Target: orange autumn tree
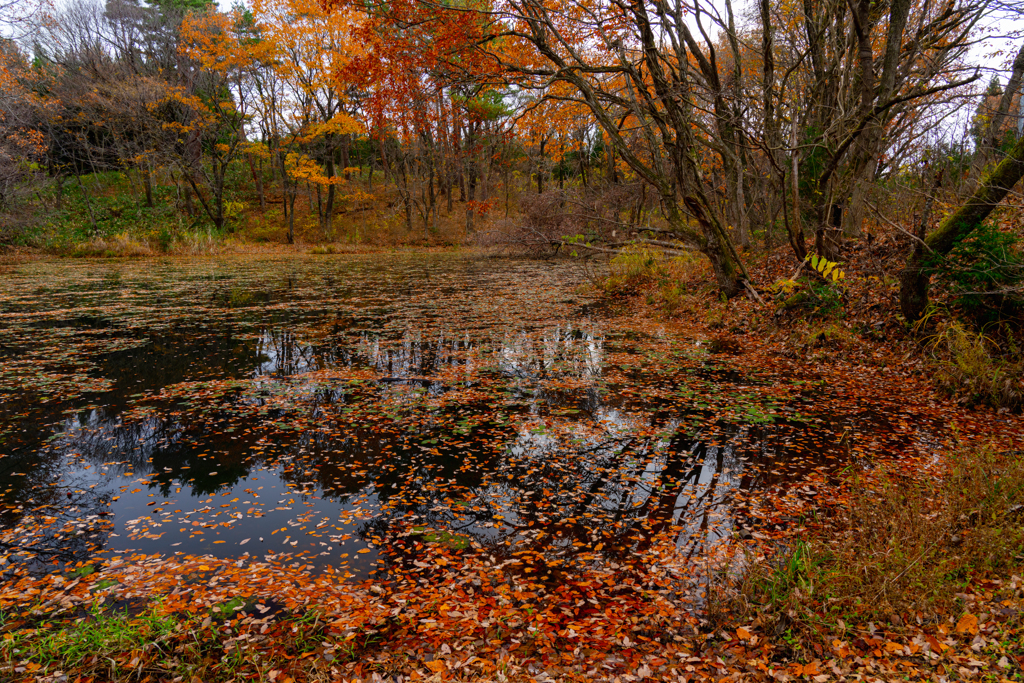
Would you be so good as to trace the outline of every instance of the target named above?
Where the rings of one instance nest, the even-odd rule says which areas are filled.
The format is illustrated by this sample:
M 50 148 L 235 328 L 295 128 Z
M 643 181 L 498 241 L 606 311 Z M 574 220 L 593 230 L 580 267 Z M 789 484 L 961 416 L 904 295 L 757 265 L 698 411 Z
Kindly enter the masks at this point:
M 173 88 L 166 102 L 167 107 L 179 113 L 164 125 L 177 134 L 175 160 L 214 225 L 219 228 L 225 227 L 227 217 L 225 206 L 225 179 L 228 169 L 237 156 L 246 140 L 246 127 L 251 115 L 252 103 L 244 72 L 253 64 L 253 55 L 239 34 L 237 18 L 215 11 L 202 14 L 189 14 L 182 23 L 180 53 L 195 64 L 196 68 L 190 70 L 187 85 Z
M 262 42 L 266 44 L 271 67 L 280 83 L 281 94 L 275 114 L 288 138 L 289 148 L 284 157 L 284 171 L 295 182 L 308 183 L 315 191 L 315 202 L 320 228 L 325 235 L 331 236 L 333 216 L 339 196 L 338 188 L 346 185 L 352 137 L 365 129 L 361 121 L 362 93 L 349 77 L 351 63 L 366 52 L 357 36 L 364 19 L 360 12 L 353 10 L 327 11 L 314 0 L 255 0 L 252 7 L 252 14 Z M 293 232 L 294 211 L 292 211 L 289 234 Z M 289 198 L 294 203 L 294 191 Z
M 482 4 L 472 6 L 474 11 L 453 12 L 451 7 L 433 7 L 411 0 L 377 4 L 351 0 L 325 0 L 331 12 L 351 11 L 354 7 L 366 13 L 367 21 L 360 27 L 359 40 L 367 47 L 361 56 L 353 60 L 346 76 L 364 92 L 366 114 L 387 174 L 394 176 L 404 209 L 407 229 L 412 230 L 414 215 L 418 213 L 426 230 L 436 229 L 441 198 L 446 198 L 449 214 L 452 209 L 452 190 L 457 187 L 465 204 L 466 232 L 474 231 L 474 217 L 488 208 L 496 161 L 508 157 L 507 115 L 503 105 L 505 80 L 501 63 L 473 47 L 488 30 Z
M 199 63 L 201 73 L 217 79 L 199 95 L 178 94 L 178 99 L 193 115 L 189 121 L 179 125 L 186 136 L 192 126 L 202 125 L 218 131 L 217 140 L 208 146 L 207 163 L 191 166 L 193 176 L 212 168 L 214 176 L 213 187 L 223 190 L 223 170 L 242 151 L 252 164 L 273 155 L 282 174 L 289 242 L 294 242 L 295 202 L 301 184 L 310 189 L 311 210 L 315 207 L 323 234 L 330 236 L 340 186 L 344 185 L 351 136 L 364 129 L 358 120 L 359 95 L 342 77 L 350 60 L 362 50 L 352 36 L 361 19 L 357 12 L 325 12 L 318 3 L 305 0 L 257 0 L 249 10 L 237 8 L 230 14 L 218 12 L 188 16 L 183 26 L 183 54 Z M 257 130 L 265 139 L 257 144 L 247 138 Z
M 644 182 L 653 188 L 662 205 L 670 237 L 708 255 L 722 291 L 731 296 L 743 290 L 746 273 L 729 236 L 728 227 L 702 181 L 698 150 L 696 102 L 684 69 L 690 69 L 691 51 L 706 60 L 684 19 L 669 5 L 643 5 L 585 0 L 514 0 L 493 4 L 482 2 L 431 3 L 425 0 L 402 0 L 368 8 L 387 65 L 410 63 L 457 83 L 499 83 L 547 96 L 554 85 L 565 86 L 562 101 L 578 103 L 592 114 L 591 128 L 600 127 L 621 160 Z M 685 35 L 690 38 L 666 44 L 662 37 Z M 631 120 L 628 130 L 621 122 Z
M 17 49 L 12 41 L 0 41 L 0 226 L 0 239 L 14 224 L 8 213 L 32 190 L 31 182 L 37 174 L 34 165 L 45 157 L 46 141 L 44 135 L 36 127 L 41 113 L 48 108 L 48 102 L 32 91 L 38 76 L 32 73 L 24 57 Z

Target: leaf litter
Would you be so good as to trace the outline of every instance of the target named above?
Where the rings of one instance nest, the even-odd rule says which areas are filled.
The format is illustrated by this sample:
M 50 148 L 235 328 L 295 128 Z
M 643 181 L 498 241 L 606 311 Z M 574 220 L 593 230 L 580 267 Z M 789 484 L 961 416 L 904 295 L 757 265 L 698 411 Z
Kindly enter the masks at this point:
M 9 267 L 0 293 L 0 442 L 3 492 L 0 608 L 17 622 L 38 623 L 101 601 L 156 600 L 165 613 L 210 615 L 229 605 L 230 644 L 274 650 L 274 630 L 307 613 L 324 625 L 317 667 L 349 676 L 473 676 L 687 677 L 727 675 L 739 657 L 750 672 L 769 673 L 768 637 L 751 624 L 714 646 L 702 613 L 714 574 L 768 559 L 819 512 L 841 503 L 846 473 L 881 465 L 920 475 L 952 441 L 990 435 L 992 429 L 1019 448 L 1020 420 L 1005 415 L 996 426 L 935 397 L 929 386 L 875 367 L 827 366 L 808 373 L 798 362 L 748 344 L 740 357 L 716 353 L 702 334 L 651 319 L 603 310 L 580 293 L 581 275 L 569 265 L 434 255 L 327 259 L 276 258 L 157 262 L 144 273 L 127 264 L 31 262 Z M 797 677 L 838 675 L 842 656 L 771 672 Z M 947 635 L 978 637 L 983 627 L 961 621 Z M 873 637 L 836 646 L 840 651 L 871 651 Z M 909 643 L 889 654 L 916 654 L 923 646 Z

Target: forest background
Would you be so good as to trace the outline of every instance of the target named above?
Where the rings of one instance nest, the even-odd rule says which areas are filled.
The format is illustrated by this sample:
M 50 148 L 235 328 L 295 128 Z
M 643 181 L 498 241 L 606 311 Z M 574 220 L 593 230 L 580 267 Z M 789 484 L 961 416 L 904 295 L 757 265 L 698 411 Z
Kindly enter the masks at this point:
M 758 294 L 747 265 L 753 255 L 787 244 L 798 263 L 815 254 L 833 263 L 891 231 L 907 254 L 898 271 L 903 316 L 914 321 L 926 313 L 931 275 L 944 270 L 974 302 L 999 311 L 1016 304 L 1016 193 L 1003 213 L 989 221 L 989 212 L 1009 195 L 1022 170 L 1020 94 L 1024 47 L 1013 44 L 1020 9 L 987 0 L 866 2 L 733 3 L 524 2 L 488 3 L 261 1 L 223 11 L 201 0 L 75 2 L 49 6 L 6 1 L 0 101 L 0 244 L 82 255 L 136 255 L 214 250 L 232 241 L 390 245 L 499 245 L 518 251 L 549 251 L 570 243 L 575 254 L 650 248 L 669 254 L 699 255 L 724 296 Z

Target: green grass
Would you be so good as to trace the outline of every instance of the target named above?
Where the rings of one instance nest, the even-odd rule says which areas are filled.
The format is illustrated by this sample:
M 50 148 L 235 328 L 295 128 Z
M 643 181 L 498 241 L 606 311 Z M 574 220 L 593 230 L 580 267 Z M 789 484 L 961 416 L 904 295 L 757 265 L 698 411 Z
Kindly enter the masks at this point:
M 7 667 L 27 666 L 29 670 L 39 667 L 43 669 L 81 670 L 115 679 L 125 676 L 145 657 L 160 653 L 160 644 L 181 628 L 181 620 L 174 616 L 160 614 L 155 607 L 135 616 L 115 611 L 106 611 L 94 604 L 88 616 L 71 621 L 46 624 L 28 631 L 9 631 L 7 639 L 0 641 L 0 658 Z M 0 614 L 0 620 L 5 626 L 9 618 Z
M 238 597 L 195 613 L 165 613 L 157 600 L 149 603 L 136 615 L 95 602 L 83 617 L 59 619 L 53 618 L 38 623 L 22 614 L 0 613 L 0 680 L 19 680 L 62 674 L 69 680 L 81 679 L 115 681 L 164 680 L 238 681 L 247 678 L 263 681 L 270 670 L 304 669 L 310 674 L 330 667 L 323 661 L 301 657 L 319 649 L 328 639 L 339 646 L 338 655 L 357 657 L 362 650 L 375 646 L 375 634 L 369 633 L 349 644 L 334 640 L 327 632 L 329 620 L 317 609 L 281 614 L 269 624 L 271 631 L 262 638 L 263 628 L 246 626 L 237 609 L 255 604 L 257 600 Z M 314 680 L 332 680 L 328 675 Z

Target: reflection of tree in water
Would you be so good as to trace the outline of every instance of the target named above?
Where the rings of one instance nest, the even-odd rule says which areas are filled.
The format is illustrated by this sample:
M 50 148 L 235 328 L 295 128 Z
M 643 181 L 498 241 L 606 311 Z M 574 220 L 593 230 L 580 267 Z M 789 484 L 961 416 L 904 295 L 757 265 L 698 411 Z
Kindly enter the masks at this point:
M 423 527 L 463 537 L 499 560 L 529 564 L 541 558 L 551 576 L 575 566 L 580 569 L 600 557 L 625 563 L 667 538 L 674 538 L 682 558 L 703 557 L 734 532 L 737 526 L 757 522 L 748 508 L 749 500 L 763 498 L 768 488 L 787 481 L 808 463 L 790 462 L 781 446 L 792 438 L 792 428 L 786 425 L 732 427 L 720 434 L 715 445 L 700 440 L 678 423 L 667 425 L 660 432 L 669 436 L 638 436 L 649 431 L 619 415 L 617 428 L 588 438 L 579 435 L 580 423 L 568 423 L 564 429 L 523 429 L 503 453 L 488 463 L 490 471 L 470 482 L 461 472 L 431 472 L 403 483 L 411 487 L 382 508 L 378 517 L 361 525 L 360 537 L 391 548 L 388 561 L 404 564 L 417 559 L 416 543 L 424 541 L 422 535 L 408 533 L 411 528 Z
M 731 486 L 720 481 L 735 462 L 726 449 L 709 449 L 701 444 L 681 449 L 680 437 L 668 443 L 626 435 L 607 435 L 584 440 L 565 434 L 534 434 L 526 429 L 505 452 L 470 479 L 462 472 L 428 472 L 426 476 L 398 482 L 410 487 L 382 508 L 379 516 L 363 524 L 358 532 L 365 540 L 386 544 L 395 551 L 391 561 L 406 562 L 415 559 L 414 538 L 395 536 L 413 526 L 437 529 L 469 539 L 495 557 L 504 560 L 533 555 L 541 556 L 550 567 L 588 564 L 599 555 L 621 561 L 644 549 L 662 532 L 678 525 L 694 550 L 718 537 L 710 503 L 722 503 L 716 489 Z
M 109 526 L 105 521 L 108 498 L 85 485 L 58 484 L 65 471 L 66 461 L 64 454 L 54 449 L 41 452 L 27 448 L 9 450 L 0 461 L 0 554 L 5 559 L 0 568 L 4 579 L 22 573 L 44 573 L 58 567 L 85 559 L 96 549 L 104 545 Z
M 318 351 L 316 347 L 302 343 L 290 329 L 265 327 L 260 332 L 256 342 L 256 348 L 258 364 L 254 371 L 255 376 L 274 375 L 292 375 L 322 368 L 323 350 Z
M 258 334 L 256 345 L 258 363 L 254 375 L 292 375 L 313 370 L 360 366 L 374 368 L 382 377 L 403 378 L 431 376 L 457 369 L 465 370 L 467 378 L 479 367 L 486 353 L 493 354 L 496 367 L 503 376 L 539 380 L 560 376 L 591 379 L 600 375 L 605 342 L 594 333 L 567 325 L 544 329 L 539 336 L 524 329 L 506 330 L 489 344 L 468 334 L 442 330 L 425 340 L 423 332 L 412 325 L 397 335 L 393 330 L 388 334 L 360 332 L 355 336 L 348 330 L 334 326 L 328 334 L 304 335 L 283 326 L 262 326 Z
M 154 414 L 133 420 L 124 420 L 119 414 L 109 415 L 102 409 L 95 409 L 85 414 L 69 418 L 51 448 L 63 458 L 76 457 L 104 471 L 107 476 L 128 475 L 147 477 L 167 496 L 174 481 L 189 481 L 194 495 L 204 495 L 232 485 L 247 475 L 253 465 L 249 457 L 249 451 L 256 437 L 249 432 L 241 432 L 239 436 L 228 432 L 234 425 L 233 415 L 208 413 L 201 416 L 182 414 L 172 417 Z M 216 453 L 212 460 L 204 457 L 209 453 Z
M 109 494 L 97 493 L 91 490 L 50 486 L 34 492 L 34 496 L 23 502 L 24 512 L 16 522 L 0 530 L 0 553 L 5 560 L 0 567 L 0 578 L 6 580 L 27 574 L 31 575 L 44 574 L 86 561 L 105 547 L 113 525 L 108 512 Z

